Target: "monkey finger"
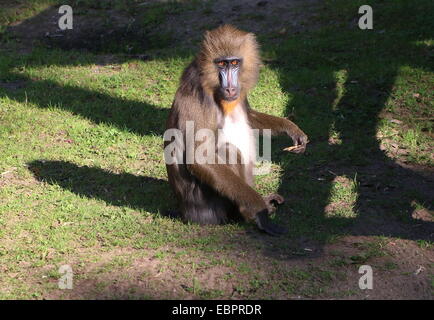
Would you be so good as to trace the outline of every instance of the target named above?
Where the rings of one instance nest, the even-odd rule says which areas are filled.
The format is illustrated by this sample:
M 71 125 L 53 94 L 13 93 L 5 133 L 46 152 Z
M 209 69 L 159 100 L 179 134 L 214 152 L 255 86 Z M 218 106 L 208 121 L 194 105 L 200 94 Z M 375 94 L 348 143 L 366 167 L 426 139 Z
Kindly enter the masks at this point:
M 305 135 L 302 131 L 291 136 L 292 139 L 295 146 L 304 145 L 306 145 L 309 141 L 307 135 Z
M 304 145 L 293 145 L 295 146 L 291 146 L 283 149 L 283 151 L 286 151 L 294 153 L 299 153 L 304 151 L 305 147 Z
M 305 135 L 303 135 L 303 136 L 299 138 L 299 144 L 303 145 L 307 145 L 309 142 L 308 137 Z
M 271 204 L 280 205 L 284 203 L 285 201 L 284 197 L 276 193 L 275 194 L 271 194 L 265 197 L 263 197 L 265 202 Z
M 300 145 L 299 148 L 294 152 L 299 154 L 301 153 L 304 153 L 306 149 L 306 145 Z

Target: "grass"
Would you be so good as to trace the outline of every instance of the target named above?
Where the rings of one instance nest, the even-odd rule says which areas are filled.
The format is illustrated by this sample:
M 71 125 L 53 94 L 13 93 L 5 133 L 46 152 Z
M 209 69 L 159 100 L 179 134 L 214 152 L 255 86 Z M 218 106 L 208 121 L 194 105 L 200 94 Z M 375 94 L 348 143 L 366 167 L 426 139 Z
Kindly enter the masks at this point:
M 432 167 L 433 70 L 432 57 L 433 3 L 423 0 L 412 6 L 405 1 L 382 2 L 374 6 L 375 30 L 362 32 L 352 22 L 362 1 L 328 0 L 311 24 L 319 26 L 313 30 L 269 39 L 267 32 L 259 34 L 265 63 L 257 86 L 249 97 L 254 109 L 280 116 L 289 115 L 309 136 L 311 142 L 306 156 L 283 154 L 280 150 L 291 142 L 285 137 L 273 140 L 273 164 L 271 174 L 257 177 L 257 190 L 263 195 L 276 191 L 289 199 L 273 218 L 290 228 L 290 234 L 274 240 L 247 224 L 201 227 L 166 218 L 161 213 L 176 206 L 167 183 L 162 151 L 162 132 L 181 72 L 195 54 L 192 49 L 170 44 L 171 36 L 163 33 L 152 40 L 147 59 L 125 56 L 122 50 L 109 63 L 100 63 L 101 53 L 48 47 L 40 43 L 27 55 L 16 53 L 18 42 L 9 36 L 6 28 L 1 28 L 0 74 L 0 299 L 72 297 L 57 289 L 58 266 L 71 263 L 80 289 L 73 297 L 152 298 L 188 297 L 211 298 L 285 298 L 299 296 L 312 298 L 357 296 L 344 269 L 357 273 L 356 265 L 384 256 L 382 236 L 415 240 L 420 250 L 429 250 L 432 245 L 424 232 L 416 235 L 387 228 L 389 221 L 397 221 L 410 230 L 416 224 L 409 216 L 414 209 L 413 201 L 431 209 L 424 189 L 413 188 L 413 176 L 409 169 L 388 167 L 395 159 L 414 166 Z M 195 10 L 211 15 L 213 10 L 208 2 L 199 6 L 197 2 L 156 4 L 141 12 L 136 1 L 109 1 L 119 9 L 137 13 L 143 26 L 156 29 L 169 15 L 176 16 Z M 309 246 L 322 248 L 353 232 L 373 237 L 353 255 L 329 258 L 313 268 Z M 32 17 L 56 2 L 35 0 L 1 10 L 0 22 L 4 25 Z M 94 1 L 75 1 L 85 15 L 88 10 L 104 10 L 112 7 L 98 7 Z M 287 259 L 303 259 L 299 266 L 288 266 Z M 267 17 L 259 13 L 255 16 L 241 15 L 246 20 Z M 342 283 L 342 291 L 333 289 L 333 281 Z M 384 268 L 393 270 L 397 263 L 389 261 Z M 112 39 L 114 50 L 118 48 L 116 39 Z M 433 222 L 419 222 L 429 228 Z
M 8 3 L 4 3 L 0 9 L 0 26 L 5 26 L 18 21 L 29 18 L 58 2 L 51 0 L 28 0 L 21 3 L 17 1 L 9 1 Z

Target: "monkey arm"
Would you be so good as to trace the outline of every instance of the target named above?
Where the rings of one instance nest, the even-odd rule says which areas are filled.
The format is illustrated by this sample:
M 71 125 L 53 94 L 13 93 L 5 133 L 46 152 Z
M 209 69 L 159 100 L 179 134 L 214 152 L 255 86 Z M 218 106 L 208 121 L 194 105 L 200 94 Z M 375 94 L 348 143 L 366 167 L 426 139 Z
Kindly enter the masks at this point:
M 306 144 L 308 143 L 308 138 L 306 134 L 295 124 L 291 121 L 285 118 L 270 115 L 258 112 L 254 110 L 250 109 L 248 112 L 248 117 L 251 128 L 256 129 L 270 129 L 273 135 L 286 134 L 291 137 L 293 141 L 295 146 L 300 146 L 297 152 L 304 152 Z
M 237 205 L 241 214 L 247 222 L 256 222 L 259 228 L 273 235 L 281 234 L 286 232 L 285 228 L 276 225 L 271 222 L 268 216 L 268 208 L 262 196 L 259 194 L 230 169 L 228 165 L 214 164 L 205 165 L 199 164 L 190 164 L 186 167 L 197 179 L 211 187 L 221 195 L 228 198 Z
M 271 129 L 273 135 L 283 134 L 285 133 L 289 135 L 298 131 L 302 131 L 293 122 L 287 119 L 270 115 L 263 113 L 250 109 L 248 113 L 250 126 L 255 129 Z

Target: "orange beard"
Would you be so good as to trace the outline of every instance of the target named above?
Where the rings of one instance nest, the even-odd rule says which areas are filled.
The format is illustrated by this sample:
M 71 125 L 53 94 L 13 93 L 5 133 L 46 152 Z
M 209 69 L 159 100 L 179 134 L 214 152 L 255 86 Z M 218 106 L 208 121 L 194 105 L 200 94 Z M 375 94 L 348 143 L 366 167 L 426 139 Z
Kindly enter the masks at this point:
M 220 106 L 221 106 L 223 111 L 225 115 L 229 115 L 234 109 L 238 104 L 239 103 L 239 99 L 232 101 L 221 100 L 220 102 Z

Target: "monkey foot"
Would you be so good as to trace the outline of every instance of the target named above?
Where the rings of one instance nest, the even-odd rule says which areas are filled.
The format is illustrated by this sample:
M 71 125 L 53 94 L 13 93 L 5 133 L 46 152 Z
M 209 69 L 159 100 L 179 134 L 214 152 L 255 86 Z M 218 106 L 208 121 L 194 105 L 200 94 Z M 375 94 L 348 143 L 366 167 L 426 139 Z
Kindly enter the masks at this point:
M 280 226 L 273 223 L 268 216 L 267 212 L 265 212 L 265 209 L 257 214 L 255 220 L 259 229 L 260 229 L 269 234 L 273 236 L 278 236 L 286 233 L 289 231 L 284 227 Z
M 281 195 L 277 194 L 270 194 L 270 195 L 263 197 L 264 201 L 266 202 L 269 213 L 271 213 L 275 211 L 277 206 L 283 204 L 285 200 Z

